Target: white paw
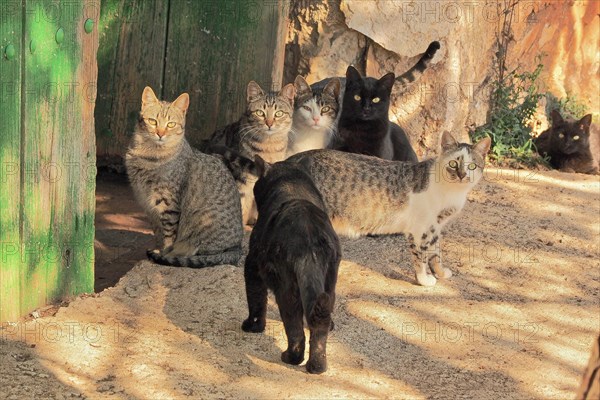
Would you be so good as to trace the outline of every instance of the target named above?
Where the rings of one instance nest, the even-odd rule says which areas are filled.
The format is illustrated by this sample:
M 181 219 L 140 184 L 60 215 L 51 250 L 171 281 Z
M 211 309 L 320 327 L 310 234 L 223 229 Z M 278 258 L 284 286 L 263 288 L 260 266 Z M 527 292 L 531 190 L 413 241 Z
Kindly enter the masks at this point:
M 433 275 L 425 274 L 417 274 L 416 277 L 418 283 L 423 286 L 433 286 L 435 285 L 437 280 L 436 279 Z
M 442 275 L 439 276 L 439 278 L 446 279 L 450 278 L 453 275 L 451 270 L 447 268 L 443 268 L 443 272 Z

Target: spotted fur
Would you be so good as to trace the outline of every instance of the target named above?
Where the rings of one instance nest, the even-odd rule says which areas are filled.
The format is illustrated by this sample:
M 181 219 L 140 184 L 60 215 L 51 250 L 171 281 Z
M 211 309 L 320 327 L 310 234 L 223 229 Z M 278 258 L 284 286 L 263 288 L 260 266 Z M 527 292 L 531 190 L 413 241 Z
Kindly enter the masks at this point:
M 474 145 L 458 143 L 449 132 L 442 134 L 442 151 L 439 157 L 416 163 L 411 163 L 383 160 L 379 158 L 330 150 L 315 150 L 298 154 L 288 159 L 288 163 L 293 163 L 308 173 L 321 193 L 334 228 L 338 234 L 351 237 L 367 235 L 395 234 L 402 233 L 407 237 L 413 258 L 418 283 L 422 285 L 434 285 L 437 279 L 430 273 L 431 269 L 439 277 L 451 277 L 450 270 L 441 268 L 440 238 L 443 227 L 458 214 L 465 204 L 467 195 L 482 177 L 485 157 L 490 145 L 489 137 Z

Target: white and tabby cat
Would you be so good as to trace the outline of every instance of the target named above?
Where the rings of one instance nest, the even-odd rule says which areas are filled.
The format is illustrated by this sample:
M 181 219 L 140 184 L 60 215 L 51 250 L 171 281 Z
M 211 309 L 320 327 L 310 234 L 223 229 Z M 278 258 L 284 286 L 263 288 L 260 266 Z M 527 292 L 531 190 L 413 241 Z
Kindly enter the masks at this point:
M 143 90 L 140 118 L 126 154 L 125 162 L 129 179 L 137 199 L 150 220 L 161 249 L 148 252 L 148 257 L 159 264 L 199 268 L 221 264 L 236 264 L 241 256 L 241 243 L 243 235 L 239 197 L 234 180 L 224 164 L 219 158 L 193 150 L 185 138 L 185 117 L 189 104 L 189 97 L 186 92 L 172 102 L 159 101 L 151 88 L 147 87 Z
M 439 240 L 443 227 L 461 211 L 467 199 L 467 195 L 483 176 L 484 163 L 491 141 L 487 137 L 474 145 L 458 143 L 449 132 L 442 134 L 442 151 L 439 157 L 416 163 L 383 160 L 379 158 L 330 150 L 316 150 L 297 154 L 285 161 L 296 165 L 308 173 L 321 193 L 334 228 L 338 234 L 351 237 L 357 237 L 370 234 L 393 234 L 402 233 L 406 235 L 413 256 L 417 282 L 428 287 L 436 283 L 436 279 L 431 270 L 439 277 L 446 278 L 452 275 L 450 270 L 441 267 L 441 257 Z
M 326 148 L 329 144 L 335 131 L 335 125 L 340 107 L 339 98 L 341 87 L 339 79 L 335 78 L 328 82 L 326 86 L 322 89 L 314 89 L 313 91 L 306 81 L 302 76 L 297 76 L 295 80 L 296 95 L 295 108 L 293 116 L 292 134 L 290 136 L 290 141 L 287 153 L 288 157 L 297 153 L 310 150 Z
M 205 148 L 209 152 L 213 151 L 222 154 L 225 148 L 232 149 L 250 160 L 254 160 L 255 155 L 258 155 L 267 162 L 272 163 L 285 159 L 292 122 L 295 92 L 294 84 L 285 85 L 279 92 L 264 92 L 256 82 L 252 81 L 247 85 L 247 107 L 245 112 L 238 121 L 214 132 Z M 243 220 L 245 224 L 253 224 L 256 218 L 256 206 L 254 202 L 253 188 L 256 181 L 256 177 L 248 176 L 238 183 L 241 199 Z

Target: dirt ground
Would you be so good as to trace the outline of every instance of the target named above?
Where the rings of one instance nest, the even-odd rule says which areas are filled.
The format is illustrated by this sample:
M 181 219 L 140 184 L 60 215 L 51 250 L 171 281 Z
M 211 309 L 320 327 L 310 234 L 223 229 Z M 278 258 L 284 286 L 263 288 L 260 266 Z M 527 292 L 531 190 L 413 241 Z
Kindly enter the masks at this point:
M 240 325 L 247 314 L 242 267 L 226 266 L 198 270 L 161 267 L 142 260 L 128 272 L 152 242 L 151 234 L 125 183 L 115 178 L 98 182 L 97 286 L 99 293 L 74 299 L 67 306 L 39 311 L 39 316 L 3 326 L 0 373 L 2 396 L 10 399 L 33 398 L 149 399 L 192 398 L 375 398 L 572 399 L 595 339 L 600 331 L 600 178 L 570 174 L 489 169 L 485 178 L 471 194 L 462 215 L 446 230 L 442 246 L 446 264 L 455 275 L 431 288 L 416 286 L 401 237 L 343 239 L 344 260 L 340 268 L 334 319 L 336 325 L 328 344 L 329 371 L 319 377 L 306 374 L 304 367 L 282 364 L 279 354 L 287 345 L 276 306 L 271 298 L 265 334 L 242 333 Z M 109 287 L 126 272 L 115 287 Z

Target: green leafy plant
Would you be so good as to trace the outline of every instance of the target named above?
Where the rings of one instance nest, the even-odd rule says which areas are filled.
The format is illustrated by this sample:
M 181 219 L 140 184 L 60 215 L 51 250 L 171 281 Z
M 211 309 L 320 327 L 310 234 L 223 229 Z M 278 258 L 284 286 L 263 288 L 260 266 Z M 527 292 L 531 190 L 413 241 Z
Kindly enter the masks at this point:
M 490 137 L 492 141 L 490 159 L 498 164 L 521 165 L 533 166 L 545 161 L 536 153 L 531 134 L 532 130 L 527 122 L 535 114 L 538 103 L 545 94 L 539 91 L 538 80 L 544 64 L 539 63 L 534 71 L 521 72 L 516 69 L 506 73 L 493 84 L 490 113 L 487 124 L 477 128 L 471 132 L 471 140 L 476 141 L 484 137 Z
M 580 119 L 588 113 L 586 105 L 578 100 L 576 97 L 569 94 L 564 98 L 558 98 L 550 93 L 546 93 L 546 104 L 545 111 L 549 121 L 552 110 L 558 110 L 563 118 Z

